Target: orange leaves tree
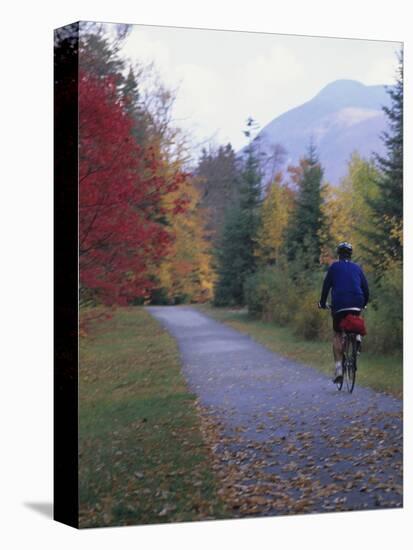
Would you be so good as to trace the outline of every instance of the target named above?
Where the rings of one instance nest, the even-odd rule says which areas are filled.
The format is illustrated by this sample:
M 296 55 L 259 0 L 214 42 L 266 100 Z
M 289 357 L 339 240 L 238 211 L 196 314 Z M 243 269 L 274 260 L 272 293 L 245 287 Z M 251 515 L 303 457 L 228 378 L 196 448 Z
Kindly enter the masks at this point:
M 132 133 L 132 123 L 117 88 L 115 79 L 110 76 L 99 77 L 83 72 L 79 79 L 79 252 L 80 304 L 101 303 L 109 305 L 129 303 L 133 298 L 147 296 L 152 284 L 147 266 L 159 263 L 166 254 L 172 239 L 160 220 L 167 213 L 165 205 L 161 204 L 163 195 L 177 190 L 187 177 L 183 172 L 176 172 L 172 178 L 166 179 L 159 175 L 158 167 L 159 161 L 154 150 L 138 145 Z M 180 204 L 176 200 L 171 208 L 179 210 Z

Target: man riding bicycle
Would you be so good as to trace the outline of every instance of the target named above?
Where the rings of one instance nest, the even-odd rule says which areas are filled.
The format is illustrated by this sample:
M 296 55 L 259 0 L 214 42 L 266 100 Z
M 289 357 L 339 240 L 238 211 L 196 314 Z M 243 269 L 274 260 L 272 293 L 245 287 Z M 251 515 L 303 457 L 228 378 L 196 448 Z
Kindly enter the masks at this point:
M 351 261 L 351 257 L 353 249 L 351 244 L 347 242 L 341 242 L 337 248 L 338 260 L 331 264 L 324 280 L 319 305 L 320 308 L 325 309 L 328 295 L 331 288 L 331 306 L 333 322 L 333 351 L 335 363 L 334 377 L 333 382 L 337 384 L 343 381 L 343 373 L 342 364 L 343 354 L 340 324 L 343 319 L 350 313 L 354 315 L 360 315 L 361 310 L 367 305 L 369 298 L 369 290 L 367 280 L 361 267 L 357 264 Z

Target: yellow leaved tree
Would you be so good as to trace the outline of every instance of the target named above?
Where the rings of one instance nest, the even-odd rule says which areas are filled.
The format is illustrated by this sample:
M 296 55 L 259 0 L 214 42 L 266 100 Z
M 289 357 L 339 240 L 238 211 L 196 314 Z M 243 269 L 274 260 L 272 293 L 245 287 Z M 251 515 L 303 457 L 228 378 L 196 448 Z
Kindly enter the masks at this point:
M 322 251 L 322 261 L 327 263 L 334 258 L 336 245 L 340 242 L 347 241 L 352 243 L 356 260 L 366 262 L 368 257 L 367 250 L 372 247 L 368 236 L 372 229 L 372 214 L 370 203 L 376 196 L 378 192 L 377 183 L 377 170 L 373 163 L 364 159 L 357 153 L 353 153 L 348 164 L 348 172 L 337 187 L 326 184 L 323 190 L 323 202 L 322 211 L 327 221 L 325 230 L 320 236 L 323 244 Z
M 256 255 L 260 263 L 265 264 L 275 264 L 279 258 L 284 239 L 284 234 L 287 227 L 293 203 L 291 190 L 282 184 L 282 176 L 279 172 L 267 189 L 267 193 L 262 205 L 261 216 L 261 220 L 256 239 Z
M 168 255 L 159 267 L 157 273 L 158 287 L 162 289 L 170 303 L 193 302 L 204 302 L 212 298 L 214 280 L 214 272 L 211 265 L 212 259 L 209 242 L 206 238 L 204 212 L 199 207 L 200 193 L 193 178 L 188 178 L 176 193 L 170 193 L 164 197 L 165 205 L 169 206 L 178 199 L 184 199 L 186 203 L 184 212 L 174 215 L 169 215 L 167 221 L 173 242 Z M 168 213 L 171 208 L 167 208 Z

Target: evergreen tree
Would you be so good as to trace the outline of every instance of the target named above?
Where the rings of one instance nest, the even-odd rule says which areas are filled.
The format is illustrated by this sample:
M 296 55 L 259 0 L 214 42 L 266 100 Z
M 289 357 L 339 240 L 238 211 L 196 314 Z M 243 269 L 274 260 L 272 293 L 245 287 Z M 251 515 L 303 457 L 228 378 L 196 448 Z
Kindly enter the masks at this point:
M 140 94 L 138 84 L 132 67 L 130 67 L 129 72 L 124 82 L 122 89 L 123 98 L 126 112 L 127 112 L 134 122 L 132 132 L 138 144 L 143 146 L 147 142 L 148 136 L 147 137 L 149 122 L 149 113 L 145 111 L 140 102 Z
M 103 28 L 96 25 L 88 26 L 82 25 L 80 34 L 79 65 L 80 69 L 86 73 L 102 78 L 109 76 L 115 79 L 117 86 L 121 86 L 124 81 L 124 75 L 125 63 L 119 54 L 120 43 L 115 43 L 109 39 Z
M 325 224 L 322 209 L 323 198 L 322 193 L 323 189 L 322 182 L 323 172 L 313 143 L 311 142 L 306 156 L 300 162 L 300 166 L 295 170 L 293 179 L 298 187 L 295 199 L 295 207 L 290 219 L 286 245 L 288 260 L 293 261 L 299 257 L 303 259 L 305 268 L 309 268 L 320 263 L 321 245 L 323 229 Z
M 245 244 L 248 240 L 249 236 L 246 229 L 244 213 L 238 205 L 227 211 L 222 234 L 220 246 L 216 251 L 217 263 L 218 264 L 217 271 L 218 278 L 215 289 L 214 304 L 218 306 L 233 305 L 241 305 L 244 301 L 244 291 L 243 287 L 246 277 L 251 271 L 251 259 Z
M 98 77 L 103 83 L 108 82 L 107 77 L 115 84 L 118 97 L 123 102 L 125 111 L 133 122 L 132 134 L 139 145 L 147 145 L 147 131 L 150 115 L 141 103 L 139 88 L 135 73 L 130 65 L 127 73 L 128 65 L 121 56 L 119 52 L 124 36 L 117 39 L 111 38 L 105 30 L 104 25 L 94 24 L 82 24 L 80 36 L 79 68 L 85 73 Z
M 219 246 L 219 237 L 222 232 L 226 210 L 238 203 L 239 197 L 240 174 L 235 153 L 230 143 L 225 146 L 221 146 L 215 151 L 202 150 L 202 154 L 195 172 L 198 178 L 198 186 L 200 193 L 200 207 L 205 211 L 206 225 L 206 230 L 215 246 Z
M 376 229 L 368 234 L 371 242 L 369 249 L 373 264 L 380 270 L 385 264 L 383 254 L 386 260 L 401 261 L 402 255 L 403 192 L 403 51 L 399 55 L 399 61 L 397 81 L 395 86 L 388 89 L 391 100 L 391 107 L 382 107 L 388 118 L 389 131 L 383 134 L 383 140 L 386 150 L 386 156 L 375 155 L 379 172 L 379 176 L 377 180 L 378 192 L 377 197 L 370 202 Z
M 260 217 L 259 210 L 261 199 L 261 182 L 262 176 L 256 151 L 256 144 L 252 139 L 253 119 L 248 119 L 245 135 L 249 138 L 249 144 L 246 150 L 246 157 L 241 175 L 240 194 L 239 204 L 232 208 L 227 214 L 222 235 L 221 245 L 217 253 L 218 267 L 218 279 L 216 287 L 215 300 L 216 305 L 244 304 L 244 285 L 246 278 L 256 270 L 257 259 L 254 252 Z

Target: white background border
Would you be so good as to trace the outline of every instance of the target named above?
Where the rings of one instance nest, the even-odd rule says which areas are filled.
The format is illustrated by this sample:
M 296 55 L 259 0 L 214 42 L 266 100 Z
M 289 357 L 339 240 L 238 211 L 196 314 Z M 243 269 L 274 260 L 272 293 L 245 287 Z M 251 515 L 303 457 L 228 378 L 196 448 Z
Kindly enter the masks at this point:
M 0 218 L 2 243 L 0 321 L 1 362 L 0 522 L 0 543 L 3 548 L 113 548 L 243 548 L 260 547 L 338 549 L 345 548 L 404 549 L 411 538 L 412 485 L 411 466 L 405 468 L 405 510 L 350 513 L 177 525 L 100 529 L 80 532 L 54 522 L 28 505 L 33 502 L 50 508 L 52 497 L 52 114 L 52 29 L 80 19 L 253 31 L 405 41 L 405 126 L 406 132 L 405 151 L 412 151 L 411 76 L 411 22 L 406 1 L 349 0 L 345 2 L 293 0 L 287 2 L 203 0 L 157 0 L 147 3 L 118 0 L 68 0 L 64 2 L 14 2 L 3 5 L 1 41 L 1 129 L 2 145 Z M 412 350 L 406 337 L 405 353 L 405 396 L 406 428 L 405 465 L 412 464 L 411 423 L 411 377 L 408 370 Z M 411 246 L 408 238 L 406 253 L 405 302 L 405 329 L 410 328 L 411 294 Z M 405 158 L 405 206 L 406 238 L 412 234 L 408 213 L 412 205 L 409 187 L 412 171 L 411 159 Z

